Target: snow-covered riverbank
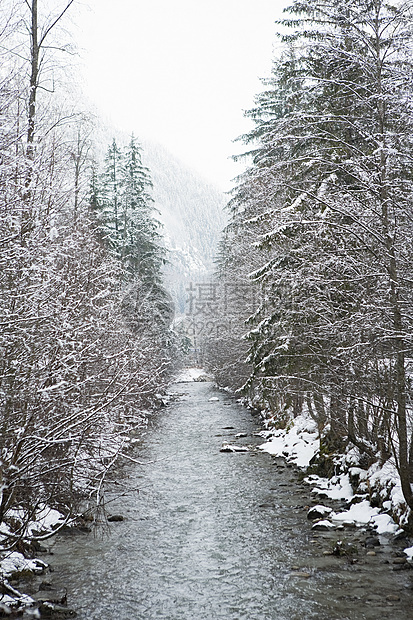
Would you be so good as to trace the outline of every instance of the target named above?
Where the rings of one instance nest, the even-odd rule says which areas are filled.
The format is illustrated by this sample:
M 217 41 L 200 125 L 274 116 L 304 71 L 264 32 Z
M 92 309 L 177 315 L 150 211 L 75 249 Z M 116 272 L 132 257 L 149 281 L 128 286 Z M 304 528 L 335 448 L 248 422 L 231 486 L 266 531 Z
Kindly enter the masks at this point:
M 398 474 L 394 463 L 390 460 L 380 466 L 377 461 L 367 469 L 360 468 L 360 452 L 354 447 L 334 459 L 336 473 L 330 478 L 324 478 L 314 474 L 308 474 L 303 480 L 312 487 L 311 492 L 317 499 L 342 500 L 349 506 L 346 510 L 327 510 L 328 517 L 321 520 L 326 528 L 338 527 L 343 524 L 357 526 L 370 526 L 379 534 L 399 537 L 404 535 L 403 527 L 407 522 L 409 511 L 404 500 Z M 304 471 L 308 470 L 319 451 L 320 445 L 319 431 L 313 419 L 304 413 L 293 419 L 286 429 L 275 429 L 263 430 L 260 434 L 266 441 L 259 447 L 264 451 L 274 456 L 282 458 Z M 185 369 L 178 378 L 179 382 L 197 381 L 206 373 L 200 369 Z M 406 557 L 413 562 L 413 546 L 405 547 Z
M 346 502 L 348 509 L 338 511 L 325 507 L 325 518 L 321 517 L 322 510 L 320 506 L 320 519 L 314 523 L 314 527 L 327 529 L 342 526 L 370 526 L 379 534 L 386 534 L 390 536 L 404 536 L 403 526 L 407 521 L 408 509 L 404 500 L 395 465 L 388 460 L 381 468 L 377 462 L 367 469 L 361 468 L 359 464 L 360 457 L 357 447 L 334 459 L 336 474 L 329 479 L 313 474 L 308 475 L 303 479 L 312 487 L 311 492 L 318 499 L 340 500 Z M 309 468 L 319 449 L 319 434 L 315 423 L 309 416 L 301 415 L 292 421 L 287 430 L 266 430 L 261 433 L 266 441 L 259 447 L 273 456 L 281 457 L 305 471 Z M 404 551 L 408 560 L 413 561 L 413 546 L 407 546 Z
M 261 450 L 281 459 L 305 472 L 304 480 L 311 490 L 315 505 L 307 512 L 315 530 L 335 531 L 339 532 L 346 528 L 357 527 L 373 530 L 379 535 L 389 536 L 389 540 L 405 535 L 401 527 L 407 514 L 396 472 L 388 462 L 382 469 L 375 465 L 366 470 L 359 466 L 358 454 L 355 448 L 335 460 L 335 474 L 330 478 L 323 478 L 313 473 L 306 472 L 319 449 L 319 437 L 317 428 L 313 420 L 304 414 L 294 419 L 286 430 L 263 429 L 259 434 L 265 441 L 259 446 Z M 16 551 L 4 551 L 0 556 L 0 576 L 5 586 L 3 595 L 0 601 L 0 612 L 7 613 L 11 610 L 25 610 L 34 617 L 38 617 L 40 602 L 34 597 L 19 593 L 19 586 L 15 578 L 24 573 L 38 574 L 48 569 L 47 564 L 40 559 L 28 559 Z M 44 508 L 30 526 L 32 532 L 51 532 L 62 523 L 63 517 L 56 511 L 51 511 Z M 208 380 L 204 372 L 198 369 L 186 369 L 175 381 L 181 383 Z M 407 562 L 413 563 L 413 546 L 406 541 L 404 552 Z M 219 397 L 211 396 L 207 402 L 219 402 Z M 374 498 L 377 505 L 371 505 L 370 498 Z M 50 605 L 59 605 L 59 603 L 46 601 Z M 244 434 L 234 435 L 235 440 Z M 53 599 L 53 592 L 48 593 Z
M 20 592 L 18 581 L 23 577 L 27 577 L 44 574 L 48 568 L 48 563 L 36 557 L 27 557 L 22 553 L 15 550 L 8 550 L 6 541 L 2 548 L 0 544 L 0 582 L 3 591 L 0 595 L 0 617 L 16 614 L 20 615 L 25 612 L 31 617 L 36 618 L 40 617 L 38 609 L 43 604 L 47 604 L 47 600 L 40 601 L 36 598 Z M 40 506 L 32 521 L 25 527 L 25 538 L 33 540 L 33 551 L 25 554 L 30 556 L 45 550 L 38 541 L 46 539 L 59 529 L 65 522 L 65 517 L 56 510 L 45 506 Z M 4 522 L 0 527 L 0 533 L 3 537 L 3 541 L 12 540 L 13 534 Z M 23 516 L 17 511 L 9 511 L 9 519 L 13 518 L 18 521 Z M 50 611 L 55 603 L 50 602 Z

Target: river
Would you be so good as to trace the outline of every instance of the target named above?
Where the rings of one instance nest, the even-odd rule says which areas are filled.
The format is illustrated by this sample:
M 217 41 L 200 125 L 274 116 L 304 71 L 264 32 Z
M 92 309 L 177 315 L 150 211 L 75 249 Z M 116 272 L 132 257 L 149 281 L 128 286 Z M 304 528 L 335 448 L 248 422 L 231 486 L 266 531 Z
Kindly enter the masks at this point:
M 145 465 L 132 464 L 123 470 L 124 479 L 121 486 L 112 488 L 107 512 L 123 514 L 125 520 L 100 533 L 57 536 L 50 561 L 55 571 L 50 575 L 54 586 L 68 588 L 68 605 L 77 612 L 79 620 L 343 620 L 411 619 L 413 606 L 412 571 L 394 572 L 392 564 L 394 549 L 383 540 L 374 557 L 362 547 L 363 531 L 344 533 L 359 547 L 355 559 L 325 555 L 343 533 L 313 532 L 306 518 L 306 503 L 310 502 L 310 490 L 300 483 L 294 470 L 274 461 L 269 455 L 253 449 L 240 453 L 219 452 L 223 442 L 254 446 L 263 441 L 253 435 L 258 429 L 258 420 L 229 396 L 217 391 L 211 383 L 185 383 L 172 386 L 173 402 L 154 417 L 145 436 L 133 455 Z M 247 437 L 235 438 L 237 433 L 245 433 Z

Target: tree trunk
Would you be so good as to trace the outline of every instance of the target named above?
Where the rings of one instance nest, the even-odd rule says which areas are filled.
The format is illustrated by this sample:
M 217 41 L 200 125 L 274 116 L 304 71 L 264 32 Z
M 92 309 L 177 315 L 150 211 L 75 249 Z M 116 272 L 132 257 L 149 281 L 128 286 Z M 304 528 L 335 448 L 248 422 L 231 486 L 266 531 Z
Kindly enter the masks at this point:
M 26 152 L 27 166 L 24 195 L 23 196 L 23 209 L 20 235 L 22 244 L 24 244 L 26 235 L 33 229 L 33 216 L 31 206 L 31 200 L 32 194 L 31 185 L 33 177 L 34 143 L 35 128 L 36 102 L 38 84 L 39 68 L 39 52 L 40 48 L 38 38 L 38 15 L 37 0 L 32 0 L 31 10 L 31 25 L 30 36 L 31 40 L 30 51 L 31 68 L 30 75 L 28 109 L 28 123 Z

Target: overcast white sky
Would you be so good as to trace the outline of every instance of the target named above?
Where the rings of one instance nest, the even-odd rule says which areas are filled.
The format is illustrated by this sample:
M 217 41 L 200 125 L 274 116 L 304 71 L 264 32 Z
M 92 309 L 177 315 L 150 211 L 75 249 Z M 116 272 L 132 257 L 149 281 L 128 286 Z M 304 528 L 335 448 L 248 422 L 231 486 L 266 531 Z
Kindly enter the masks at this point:
M 269 76 L 277 27 L 273 22 L 281 16 L 283 7 L 289 5 L 289 0 L 115 0 L 85 0 L 87 4 L 76 19 L 79 28 L 75 32 L 84 62 L 85 83 L 84 90 L 102 115 L 120 129 L 158 142 L 222 189 L 231 189 L 230 181 L 241 169 L 228 159 L 241 150 L 242 146 L 231 142 L 250 127 L 242 112 L 253 105 L 254 96 L 261 88 L 259 78 Z

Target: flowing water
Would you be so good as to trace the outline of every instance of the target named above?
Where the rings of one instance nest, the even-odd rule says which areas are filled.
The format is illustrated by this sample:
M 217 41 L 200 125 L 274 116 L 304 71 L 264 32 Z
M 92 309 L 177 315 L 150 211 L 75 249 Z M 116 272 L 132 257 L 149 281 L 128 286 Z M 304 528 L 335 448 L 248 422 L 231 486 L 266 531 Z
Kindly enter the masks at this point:
M 276 463 L 270 456 L 253 449 L 244 453 L 221 453 L 220 448 L 225 441 L 252 446 L 261 441 L 253 435 L 258 429 L 257 420 L 231 398 L 215 390 L 211 383 L 175 384 L 172 391 L 178 398 L 155 418 L 134 456 L 146 464 L 129 466 L 123 473 L 128 492 L 108 505 L 108 512 L 124 514 L 125 521 L 112 524 L 104 535 L 80 534 L 59 536 L 53 550 L 51 578 L 54 586 L 68 588 L 68 603 L 82 620 L 362 620 L 407 620 L 413 617 L 412 571 L 394 572 L 391 563 L 395 548 L 387 545 L 385 539 L 376 556 L 368 555 L 360 544 L 356 563 L 347 558 L 323 555 L 343 533 L 313 533 L 306 517 L 305 504 L 310 501 L 309 488 L 300 485 L 293 470 Z M 355 542 L 362 533 L 349 533 Z M 235 439 L 236 433 L 246 433 L 248 437 Z

